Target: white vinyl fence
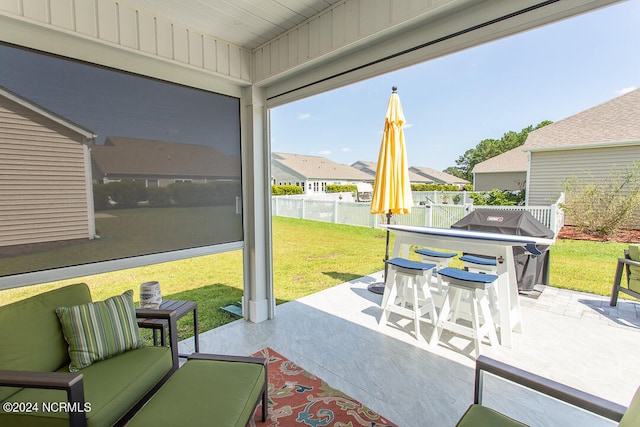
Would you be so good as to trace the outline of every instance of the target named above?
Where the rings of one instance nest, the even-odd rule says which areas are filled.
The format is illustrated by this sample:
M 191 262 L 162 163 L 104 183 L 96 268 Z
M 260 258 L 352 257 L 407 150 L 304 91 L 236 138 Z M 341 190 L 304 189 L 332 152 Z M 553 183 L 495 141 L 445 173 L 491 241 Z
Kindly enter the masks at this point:
M 394 224 L 441 227 L 448 228 L 473 210 L 486 208 L 490 209 L 521 210 L 529 211 L 534 217 L 557 234 L 564 223 L 564 214 L 558 205 L 565 200 L 561 197 L 555 204 L 550 206 L 476 206 L 469 204 L 436 203 L 427 201 L 413 207 L 410 214 L 404 215 L 393 215 L 391 221 Z M 371 215 L 369 203 L 345 202 L 338 200 L 333 201 L 307 200 L 300 198 L 290 198 L 286 196 L 273 196 L 272 201 L 272 215 L 369 227 L 375 227 L 379 224 L 383 224 L 386 220 L 384 215 Z

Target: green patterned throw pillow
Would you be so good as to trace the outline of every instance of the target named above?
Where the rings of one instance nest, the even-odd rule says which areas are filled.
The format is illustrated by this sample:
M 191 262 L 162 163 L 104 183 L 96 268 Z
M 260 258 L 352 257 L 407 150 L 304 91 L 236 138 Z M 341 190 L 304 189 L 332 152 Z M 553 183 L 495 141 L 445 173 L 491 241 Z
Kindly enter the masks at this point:
M 68 349 L 71 362 L 69 366 L 70 372 L 75 372 L 90 365 L 94 362 L 106 359 L 129 350 L 141 347 L 143 345 L 137 324 L 132 290 L 128 290 L 121 295 L 112 297 L 102 301 L 67 307 L 60 307 L 55 309 L 62 326 L 63 333 L 68 344 Z

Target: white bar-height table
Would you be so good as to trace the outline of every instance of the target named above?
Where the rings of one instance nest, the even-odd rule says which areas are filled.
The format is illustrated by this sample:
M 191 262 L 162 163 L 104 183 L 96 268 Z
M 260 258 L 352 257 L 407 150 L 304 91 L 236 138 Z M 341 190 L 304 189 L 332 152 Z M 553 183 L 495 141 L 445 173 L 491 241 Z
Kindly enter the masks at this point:
M 512 331 L 522 333 L 522 321 L 519 300 L 514 257 L 512 248 L 516 246 L 523 247 L 532 254 L 538 255 L 542 253 L 538 246 L 551 246 L 555 241 L 551 239 L 486 232 L 428 227 L 395 225 L 382 225 L 395 234 L 395 240 L 392 256 L 408 258 L 411 245 L 422 246 L 485 255 L 497 258 L 498 290 L 498 301 L 500 336 L 500 344 L 511 349 L 512 343 Z

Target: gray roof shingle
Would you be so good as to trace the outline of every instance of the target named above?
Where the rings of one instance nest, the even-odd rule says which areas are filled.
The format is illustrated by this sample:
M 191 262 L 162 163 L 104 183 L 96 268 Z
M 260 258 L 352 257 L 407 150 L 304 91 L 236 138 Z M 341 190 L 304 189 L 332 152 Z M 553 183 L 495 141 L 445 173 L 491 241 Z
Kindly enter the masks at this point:
M 533 150 L 588 145 L 620 143 L 634 141 L 640 142 L 640 88 L 626 94 L 534 131 L 529 134 L 524 146 L 528 150 Z
M 526 151 L 524 151 L 522 145 L 499 155 L 495 156 L 475 165 L 473 169 L 473 173 L 509 172 L 523 172 L 527 170 L 528 164 L 528 155 Z
M 370 175 L 374 178 L 376 173 L 377 166 L 377 162 L 359 161 L 352 164 L 351 166 L 356 168 Z M 418 184 L 426 184 L 433 183 L 435 182 L 431 179 L 416 173 L 409 169 L 409 178 L 411 183 Z
M 371 181 L 371 176 L 368 174 L 348 165 L 336 163 L 324 157 L 285 153 L 272 153 L 272 162 L 277 162 L 280 166 L 295 172 L 308 179 L 356 180 L 361 181 Z
M 124 175 L 169 176 L 179 176 L 238 178 L 240 174 L 240 158 L 236 156 L 225 156 L 213 147 L 198 145 L 123 137 L 108 136 L 104 145 L 94 145 L 91 150 L 92 159 L 102 173 Z
M 456 185 L 461 184 L 469 184 L 469 181 L 444 172 L 439 171 L 431 168 L 425 167 L 410 167 L 410 172 L 412 171 L 418 174 L 426 177 L 432 179 L 436 183 L 452 184 Z

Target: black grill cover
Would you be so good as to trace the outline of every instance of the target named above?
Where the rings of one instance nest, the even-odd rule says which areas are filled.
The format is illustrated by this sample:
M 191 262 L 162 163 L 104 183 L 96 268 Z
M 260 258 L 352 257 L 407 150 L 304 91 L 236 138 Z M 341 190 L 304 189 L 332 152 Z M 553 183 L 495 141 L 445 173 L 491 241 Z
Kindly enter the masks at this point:
M 451 228 L 500 233 L 552 239 L 555 233 L 526 211 L 518 211 L 480 208 L 472 212 L 451 226 Z M 549 253 L 548 248 L 538 247 L 545 252 L 537 257 L 530 254 L 523 248 L 515 247 L 513 249 L 519 291 L 532 291 L 536 284 L 548 285 L 549 259 Z

